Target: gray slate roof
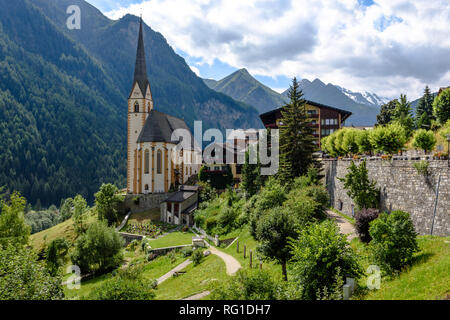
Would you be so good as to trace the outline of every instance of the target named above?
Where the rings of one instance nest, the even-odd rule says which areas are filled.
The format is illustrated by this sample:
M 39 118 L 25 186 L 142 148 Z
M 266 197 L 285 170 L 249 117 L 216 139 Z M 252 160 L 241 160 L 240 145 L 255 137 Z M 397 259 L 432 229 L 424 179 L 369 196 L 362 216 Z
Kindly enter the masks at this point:
M 194 195 L 196 194 L 196 192 L 184 191 L 178 191 L 172 195 L 168 198 L 167 198 L 165 202 L 182 202 Z
M 143 142 L 164 142 L 177 144 L 179 140 L 172 140 L 171 137 L 174 130 L 179 129 L 185 129 L 190 132 L 189 128 L 183 120 L 153 109 L 151 111 L 137 140 L 138 143 Z M 194 138 L 191 133 L 191 140 L 189 146 L 192 148 L 197 145 L 194 141 Z

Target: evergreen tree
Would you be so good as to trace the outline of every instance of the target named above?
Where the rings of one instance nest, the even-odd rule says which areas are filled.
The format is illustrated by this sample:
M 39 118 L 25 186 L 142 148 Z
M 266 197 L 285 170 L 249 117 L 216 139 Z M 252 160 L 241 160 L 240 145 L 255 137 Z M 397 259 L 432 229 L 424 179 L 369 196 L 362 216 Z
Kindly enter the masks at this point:
M 443 124 L 447 122 L 450 118 L 450 88 L 444 90 L 437 96 L 433 102 L 433 113 L 436 118 L 440 124 Z
M 286 183 L 294 178 L 305 174 L 309 165 L 314 162 L 312 155 L 315 149 L 314 138 L 312 135 L 312 129 L 309 125 L 310 121 L 308 118 L 306 110 L 306 103 L 303 98 L 303 94 L 295 77 L 289 90 L 290 103 L 284 106 L 283 110 L 281 111 L 282 115 L 280 129 L 280 156 L 279 175 L 283 182 Z
M 424 90 L 424 95 L 420 99 L 417 106 L 416 111 L 416 127 L 420 129 L 421 128 L 430 129 L 431 124 L 431 120 L 434 119 L 433 112 L 433 106 L 432 106 L 434 98 L 427 85 Z
M 250 198 L 252 196 L 257 193 L 261 185 L 260 172 L 261 168 L 260 167 L 259 156 L 256 164 L 250 164 L 249 157 L 249 151 L 247 151 L 245 155 L 245 162 L 242 169 L 242 187 L 245 191 L 246 198 Z
M 381 105 L 380 112 L 377 116 L 377 124 L 380 125 L 384 125 L 389 124 L 392 120 L 392 114 L 397 104 L 397 99 L 394 99 L 385 104 Z
M 396 102 L 396 106 L 394 110 L 393 111 L 393 120 L 397 122 L 401 125 L 406 129 L 407 135 L 409 137 L 414 129 L 414 121 L 412 117 L 411 103 L 409 102 L 408 101 L 406 95 L 402 94 L 400 96 L 400 100 Z

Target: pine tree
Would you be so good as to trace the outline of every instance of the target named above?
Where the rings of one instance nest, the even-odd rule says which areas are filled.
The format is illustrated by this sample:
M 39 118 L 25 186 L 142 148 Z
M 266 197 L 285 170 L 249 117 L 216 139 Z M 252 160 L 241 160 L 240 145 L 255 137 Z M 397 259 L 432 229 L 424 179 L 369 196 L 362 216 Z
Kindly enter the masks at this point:
M 385 104 L 381 105 L 380 112 L 377 116 L 377 124 L 380 125 L 384 125 L 389 124 L 392 120 L 393 114 L 392 116 L 393 111 L 395 108 L 397 103 L 397 99 L 394 99 Z
M 302 175 L 306 173 L 309 166 L 314 160 L 312 155 L 315 149 L 314 138 L 312 135 L 312 129 L 309 124 L 310 122 L 307 115 L 306 108 L 306 101 L 302 98 L 303 94 L 295 77 L 289 90 L 290 103 L 284 106 L 283 110 L 281 111 L 282 115 L 280 127 L 280 156 L 279 175 L 283 182 L 286 183 L 294 178 Z
M 245 162 L 242 168 L 242 187 L 245 191 L 246 198 L 250 198 L 252 196 L 257 193 L 261 185 L 260 167 L 259 156 L 256 164 L 250 164 L 249 157 L 249 151 L 247 151 L 245 155 Z
M 408 138 L 410 136 L 414 128 L 414 121 L 412 117 L 411 104 L 411 103 L 407 101 L 407 99 L 406 95 L 402 94 L 400 95 L 400 99 L 401 100 L 397 101 L 395 109 L 393 111 L 393 118 L 392 120 L 397 122 L 403 126 L 406 129 Z
M 424 90 L 424 95 L 420 99 L 417 106 L 416 111 L 416 126 L 419 130 L 421 128 L 430 129 L 431 125 L 431 120 L 434 119 L 433 112 L 433 106 L 432 106 L 434 98 L 427 85 Z

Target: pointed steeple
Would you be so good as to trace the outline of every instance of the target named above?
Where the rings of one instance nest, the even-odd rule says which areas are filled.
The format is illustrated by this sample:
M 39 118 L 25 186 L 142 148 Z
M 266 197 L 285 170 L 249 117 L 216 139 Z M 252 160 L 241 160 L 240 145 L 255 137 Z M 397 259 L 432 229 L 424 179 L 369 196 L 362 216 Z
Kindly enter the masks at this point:
M 144 96 L 145 96 L 147 86 L 149 83 L 147 75 L 146 62 L 144 46 L 143 33 L 143 29 L 142 16 L 140 19 L 140 23 L 138 41 L 135 67 L 133 85 L 137 82 Z

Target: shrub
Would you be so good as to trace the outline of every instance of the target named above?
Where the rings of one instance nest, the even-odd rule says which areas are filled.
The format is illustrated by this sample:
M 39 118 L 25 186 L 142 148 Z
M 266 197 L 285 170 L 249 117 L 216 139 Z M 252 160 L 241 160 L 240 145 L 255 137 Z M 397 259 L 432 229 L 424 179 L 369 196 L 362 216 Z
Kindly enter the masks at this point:
M 0 250 L 0 300 L 43 300 L 64 299 L 64 291 L 60 284 L 62 280 L 59 275 L 52 276 L 42 262 L 37 261 L 37 257 L 33 250 L 15 246 L 10 244 Z
M 64 238 L 57 238 L 51 241 L 47 249 L 46 254 L 46 259 L 47 267 L 53 277 L 58 273 L 59 268 L 64 262 L 69 249 L 69 245 L 68 241 Z
M 407 140 L 407 133 L 405 128 L 401 125 L 397 123 L 393 123 L 386 126 L 379 126 L 374 129 L 370 131 L 370 140 L 372 144 L 376 150 L 380 150 L 390 154 L 394 154 L 399 150 L 403 148 Z
M 357 136 L 356 139 L 356 144 L 357 142 L 359 152 L 364 153 L 370 153 L 372 152 L 374 148 L 370 139 L 370 131 L 366 130 L 361 130 Z
M 304 190 L 294 189 L 288 195 L 288 199 L 284 202 L 284 207 L 288 209 L 290 213 L 298 224 L 302 226 L 309 223 L 318 221 L 323 219 L 323 210 L 320 204 L 310 197 L 304 194 Z
M 225 232 L 230 230 L 231 229 L 232 229 L 235 224 L 236 216 L 236 212 L 232 209 L 234 208 L 226 207 L 221 210 L 219 214 L 217 219 L 218 223 L 218 226 L 224 230 Z
M 191 259 L 194 265 L 195 266 L 196 266 L 201 263 L 204 257 L 203 250 L 199 249 L 195 249 L 192 254 Z
M 353 160 L 348 168 L 348 172 L 344 178 L 337 178 L 344 182 L 344 187 L 347 191 L 348 196 L 354 201 L 358 209 L 367 208 L 377 208 L 379 204 L 379 191 L 376 187 L 376 181 L 370 181 L 368 177 L 368 171 L 366 167 L 366 162 L 364 159 L 359 166 L 356 166 Z
M 93 289 L 89 296 L 89 299 L 96 300 L 150 300 L 155 297 L 154 288 L 154 281 L 145 279 L 141 276 L 143 270 L 139 267 L 130 267 L 123 270 L 119 270 L 116 276 L 100 285 L 100 286 Z
M 333 221 L 328 220 L 318 224 L 314 224 L 300 232 L 298 240 L 291 240 L 292 255 L 293 254 L 291 266 L 292 281 L 303 287 L 302 299 L 315 300 L 324 294 L 318 295 L 318 293 L 335 289 L 336 285 L 345 275 L 357 279 L 362 275 L 362 269 L 354 252 L 348 244 L 345 235 L 341 234 L 338 227 Z
M 217 223 L 217 216 L 210 216 L 212 217 L 208 217 L 205 221 L 205 227 L 207 232 L 209 233 L 213 230 L 212 229 L 216 227 Z
M 371 245 L 374 260 L 388 273 L 398 270 L 405 266 L 409 265 L 412 261 L 413 254 L 418 251 L 417 236 L 412 222 L 408 213 L 401 211 L 395 211 L 390 214 L 383 213 L 376 219 L 370 223 L 369 233 L 372 238 Z
M 181 252 L 182 252 L 183 257 L 186 257 L 184 258 L 191 256 L 193 254 L 193 250 L 192 247 L 186 247 L 184 248 L 183 248 Z
M 217 289 L 213 293 L 213 299 L 218 300 L 274 300 L 278 299 L 281 285 L 276 281 L 266 272 L 258 270 L 254 272 L 251 272 L 239 270 L 236 276 L 220 284 Z
M 378 217 L 379 213 L 378 209 L 371 208 L 365 209 L 367 208 L 364 208 L 357 212 L 355 216 L 356 223 L 355 224 L 356 230 L 362 242 L 368 243 L 371 239 L 369 232 L 369 223 Z
M 436 143 L 436 139 L 434 135 L 433 131 L 422 129 L 420 129 L 415 132 L 413 140 L 413 146 L 416 148 L 422 149 L 426 152 L 431 151 L 434 147 Z
M 139 244 L 140 243 L 136 240 L 134 240 L 130 242 L 127 247 L 128 251 L 134 252 Z
M 425 160 L 420 160 L 422 161 L 414 162 L 413 165 L 416 170 L 418 174 L 427 175 L 428 172 L 429 162 Z
M 115 229 L 106 225 L 106 222 L 99 221 L 90 225 L 85 234 L 81 235 L 75 242 L 75 249 L 71 257 L 72 262 L 80 267 L 82 273 L 94 272 L 94 273 L 106 271 L 107 270 L 118 266 L 122 260 L 122 254 L 123 240 L 121 236 L 117 233 Z

